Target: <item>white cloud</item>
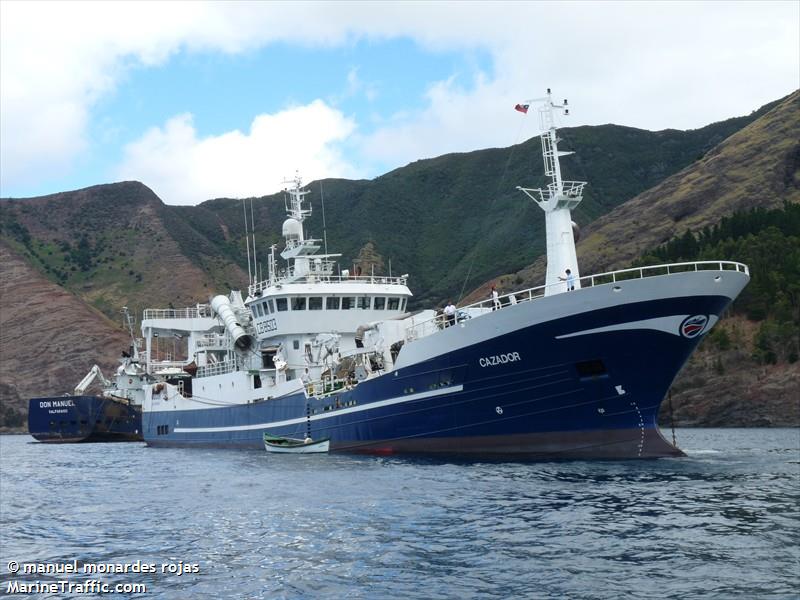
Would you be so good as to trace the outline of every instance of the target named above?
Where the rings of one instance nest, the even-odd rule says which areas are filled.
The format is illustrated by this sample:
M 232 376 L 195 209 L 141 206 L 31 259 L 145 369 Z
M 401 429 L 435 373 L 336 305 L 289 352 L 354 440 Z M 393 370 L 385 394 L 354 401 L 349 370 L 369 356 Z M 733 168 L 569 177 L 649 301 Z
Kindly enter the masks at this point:
M 87 147 L 87 127 L 93 107 L 98 99 L 111 92 L 132 66 L 161 64 L 180 49 L 241 52 L 287 35 L 288 29 L 279 27 L 282 18 L 258 5 L 249 3 L 165 2 L 26 2 L 0 1 L 0 173 L 2 183 L 22 184 L 50 174 L 67 171 Z M 274 30 L 278 35 L 264 34 Z
M 280 182 L 293 176 L 299 167 L 305 181 L 331 176 L 360 177 L 359 173 L 349 166 L 336 149 L 338 143 L 352 133 L 355 126 L 353 122 L 318 99 L 307 106 L 294 107 L 272 115 L 263 114 L 256 117 L 247 133 L 232 131 L 218 136 L 198 137 L 190 114 L 179 115 L 171 119 L 162 127 L 154 127 L 125 148 L 125 159 L 117 175 L 122 179 L 133 179 L 145 182 L 168 204 L 195 204 L 214 197 L 244 197 L 259 196 L 277 189 Z
M 427 107 L 418 113 L 403 115 L 362 139 L 364 155 L 393 166 L 444 153 L 513 144 L 539 132 L 534 112 L 525 119 L 511 109 L 518 100 L 542 95 L 549 86 L 558 98 L 569 97 L 573 115 L 563 121 L 563 125 L 615 123 L 655 130 L 668 128 L 689 129 L 747 113 L 800 87 L 800 4 L 787 2 L 727 3 L 626 2 L 616 3 L 555 2 L 495 4 L 497 14 L 477 16 L 467 22 L 454 22 L 454 30 L 490 50 L 493 60 L 492 73 L 478 73 L 472 82 L 454 80 L 433 83 L 427 93 Z M 437 43 L 446 47 L 452 31 L 444 33 Z
M 361 126 L 371 121 L 386 123 L 371 134 L 353 139 L 366 163 L 383 168 L 442 153 L 513 143 L 520 125 L 512 104 L 550 87 L 573 104 L 573 124 L 611 122 L 653 129 L 698 127 L 712 121 L 743 114 L 800 86 L 800 5 L 796 2 L 422 2 L 22 2 L 0 1 L 0 186 L 17 186 L 69 171 L 88 148 L 87 131 L 97 101 L 114 90 L 132 66 L 162 64 L 178 51 L 244 52 L 277 41 L 294 44 L 338 46 L 363 36 L 375 41 L 406 36 L 430 51 L 482 49 L 493 61 L 488 73 L 468 73 L 446 81 L 430 82 L 424 109 L 393 116 L 361 117 Z M 255 144 L 258 116 L 249 135 L 234 132 L 201 140 L 185 117 L 150 132 L 129 148 L 123 172 L 134 165 L 133 152 L 147 139 L 158 148 L 179 143 L 197 150 L 190 165 L 202 165 L 200 148 Z M 305 136 L 328 167 L 319 171 L 343 176 L 353 168 L 326 144 L 342 140 L 306 128 Z M 354 64 L 349 89 L 375 95 L 375 90 L 360 80 Z M 211 191 L 200 195 L 236 195 L 237 190 Z M 167 186 L 167 171 L 179 172 L 162 166 L 161 186 Z M 210 175 L 201 172 L 191 177 L 202 182 Z M 343 172 L 329 172 L 337 165 Z

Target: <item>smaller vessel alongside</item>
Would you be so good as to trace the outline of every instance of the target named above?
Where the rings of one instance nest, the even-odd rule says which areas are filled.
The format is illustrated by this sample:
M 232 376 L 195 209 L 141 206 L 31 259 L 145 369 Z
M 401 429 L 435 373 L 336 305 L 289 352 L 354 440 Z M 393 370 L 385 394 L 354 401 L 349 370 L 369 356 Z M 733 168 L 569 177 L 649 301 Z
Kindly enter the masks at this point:
M 289 438 L 274 436 L 264 433 L 263 438 L 266 451 L 272 453 L 300 454 L 327 453 L 330 447 L 330 438 L 326 438 L 317 440 L 313 440 L 309 437 L 302 439 Z
M 29 400 L 28 421 L 28 431 L 37 441 L 49 443 L 118 442 L 143 441 L 142 424 L 142 414 L 143 386 L 154 379 L 147 374 L 146 364 L 141 361 L 136 340 L 133 335 L 132 319 L 125 308 L 125 316 L 132 340 L 130 351 L 124 352 L 113 380 L 106 379 L 96 364 L 75 388 L 72 395 L 33 398 Z M 101 395 L 86 395 L 86 391 L 96 379 L 104 385 Z

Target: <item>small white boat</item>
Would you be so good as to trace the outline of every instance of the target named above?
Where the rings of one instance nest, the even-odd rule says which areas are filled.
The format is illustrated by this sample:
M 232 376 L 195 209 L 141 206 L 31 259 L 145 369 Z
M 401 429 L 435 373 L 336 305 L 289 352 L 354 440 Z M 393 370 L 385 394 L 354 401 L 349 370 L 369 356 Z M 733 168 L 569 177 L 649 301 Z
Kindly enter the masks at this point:
M 265 433 L 263 437 L 265 448 L 267 452 L 276 453 L 328 453 L 330 444 L 330 438 L 326 438 L 318 440 L 313 440 L 309 437 L 302 439 L 287 438 L 272 436 Z

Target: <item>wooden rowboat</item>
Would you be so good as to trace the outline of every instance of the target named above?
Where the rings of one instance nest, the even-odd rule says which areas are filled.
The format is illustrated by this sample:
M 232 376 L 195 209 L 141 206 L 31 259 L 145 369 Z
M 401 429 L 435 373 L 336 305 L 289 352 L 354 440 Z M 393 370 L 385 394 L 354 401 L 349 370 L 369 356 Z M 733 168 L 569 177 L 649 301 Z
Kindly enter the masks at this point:
M 288 438 L 272 436 L 265 433 L 263 437 L 265 448 L 267 452 L 276 453 L 296 453 L 300 454 L 311 453 L 328 453 L 330 444 L 330 438 L 326 438 L 318 440 L 311 440 L 311 438 L 301 439 Z

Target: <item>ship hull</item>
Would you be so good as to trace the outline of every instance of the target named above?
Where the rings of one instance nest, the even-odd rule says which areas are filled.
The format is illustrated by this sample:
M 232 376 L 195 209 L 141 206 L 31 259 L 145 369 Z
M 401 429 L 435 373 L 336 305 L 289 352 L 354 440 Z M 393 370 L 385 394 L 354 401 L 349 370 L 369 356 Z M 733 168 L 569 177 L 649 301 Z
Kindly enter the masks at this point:
M 34 398 L 29 401 L 28 428 L 30 435 L 40 442 L 51 443 L 126 442 L 143 441 L 141 408 L 109 397 L 85 396 L 69 396 Z
M 658 410 L 673 381 L 692 351 L 748 280 L 745 274 L 724 272 L 724 277 L 711 272 L 673 275 L 658 283 L 650 279 L 588 289 L 508 307 L 411 343 L 401 353 L 396 370 L 363 382 L 352 389 L 326 398 L 308 397 L 303 393 L 244 404 L 191 410 L 153 410 L 145 400 L 145 440 L 153 446 L 210 446 L 262 448 L 262 433 L 286 437 L 331 438 L 331 452 L 443 454 L 486 457 L 549 458 L 650 458 L 684 454 L 664 439 L 657 426 Z

